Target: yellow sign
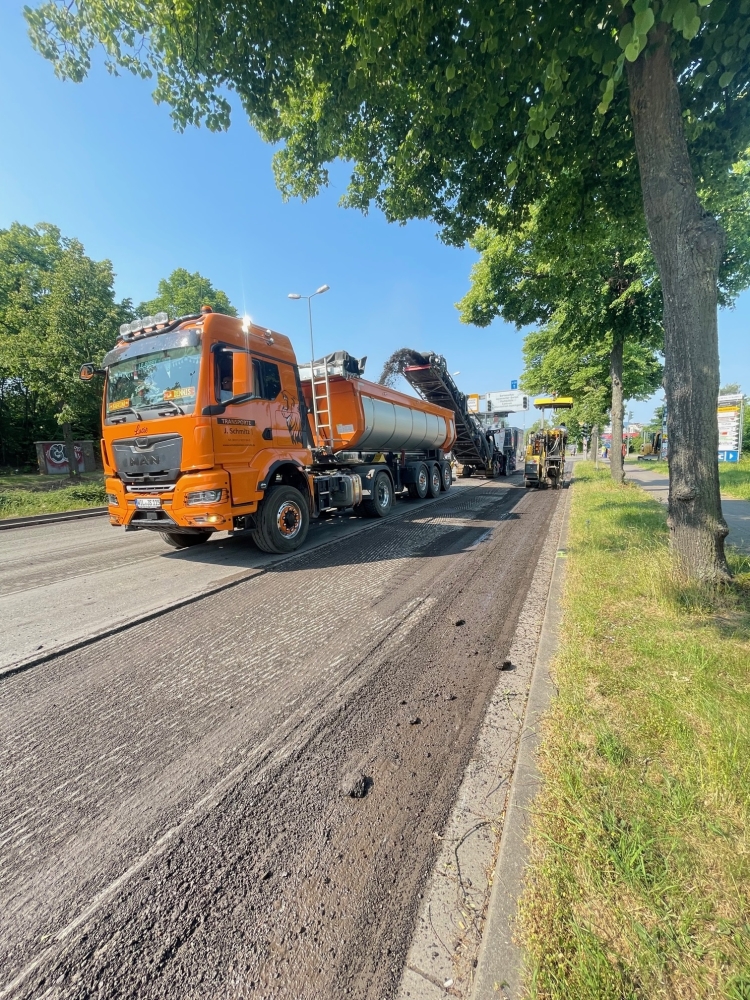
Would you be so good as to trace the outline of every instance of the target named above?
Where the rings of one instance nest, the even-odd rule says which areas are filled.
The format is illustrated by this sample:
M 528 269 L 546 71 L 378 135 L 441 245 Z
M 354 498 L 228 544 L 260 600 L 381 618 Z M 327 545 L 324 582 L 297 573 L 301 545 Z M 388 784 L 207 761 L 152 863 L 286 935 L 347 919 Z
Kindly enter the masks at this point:
M 479 412 L 479 402 L 480 398 L 479 394 L 468 394 L 467 397 L 467 408 L 468 412 L 475 413 Z
M 534 402 L 535 407 L 540 408 L 569 409 L 573 407 L 574 401 L 572 397 L 550 397 L 538 397 Z
M 127 408 L 130 406 L 131 402 L 130 398 L 124 399 L 112 402 L 108 406 L 108 411 L 114 411 Z
M 195 396 L 196 390 L 194 386 L 183 387 L 170 390 L 165 390 L 162 397 L 166 400 L 171 400 Z

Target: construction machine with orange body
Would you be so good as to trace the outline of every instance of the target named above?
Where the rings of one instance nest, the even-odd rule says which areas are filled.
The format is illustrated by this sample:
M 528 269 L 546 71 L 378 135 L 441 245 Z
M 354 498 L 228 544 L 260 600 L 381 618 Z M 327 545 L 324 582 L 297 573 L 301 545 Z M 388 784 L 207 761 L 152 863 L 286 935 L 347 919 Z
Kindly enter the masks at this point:
M 261 550 L 284 553 L 297 549 L 305 539 L 311 517 L 350 506 L 370 517 L 386 517 L 397 494 L 407 491 L 413 497 L 436 496 L 452 484 L 451 467 L 445 455 L 456 439 L 453 412 L 362 379 L 363 364 L 343 351 L 300 367 L 287 336 L 205 308 L 198 314 L 171 321 L 163 314 L 122 326 L 116 346 L 105 357 L 100 368 L 84 364 L 81 378 L 105 375 L 102 449 L 110 522 L 127 530 L 156 530 L 176 549 L 203 543 L 216 531 L 248 531 Z

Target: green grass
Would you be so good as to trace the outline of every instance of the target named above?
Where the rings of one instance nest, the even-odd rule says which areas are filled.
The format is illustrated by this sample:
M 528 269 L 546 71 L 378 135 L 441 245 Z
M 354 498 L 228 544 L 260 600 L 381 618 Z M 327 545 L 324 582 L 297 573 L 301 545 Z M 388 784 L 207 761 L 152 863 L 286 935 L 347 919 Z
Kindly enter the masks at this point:
M 722 495 L 732 498 L 750 500 L 750 456 L 741 459 L 739 463 L 719 463 L 720 486 Z M 637 464 L 639 468 L 644 468 L 667 476 L 669 471 L 667 461 L 652 462 L 644 461 Z
M 591 463 L 579 463 L 573 490 L 561 643 L 554 670 L 560 694 L 546 720 L 539 760 L 545 784 L 534 808 L 531 833 L 531 866 L 521 909 L 530 996 L 547 1000 L 668 1000 L 704 998 L 750 1000 L 750 560 L 731 555 L 736 582 L 720 593 L 680 584 L 671 572 L 664 509 L 634 485 L 614 486 L 607 470 L 596 474 Z
M 80 484 L 71 485 L 68 477 L 50 477 L 30 474 L 0 475 L 0 519 L 34 514 L 53 513 L 107 505 L 102 473 L 90 473 L 84 475 Z

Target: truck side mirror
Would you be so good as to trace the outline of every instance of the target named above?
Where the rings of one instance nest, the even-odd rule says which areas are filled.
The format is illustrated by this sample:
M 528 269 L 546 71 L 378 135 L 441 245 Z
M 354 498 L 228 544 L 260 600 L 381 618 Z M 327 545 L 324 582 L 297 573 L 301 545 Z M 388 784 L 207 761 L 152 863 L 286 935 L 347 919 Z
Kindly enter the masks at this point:
M 235 352 L 233 355 L 233 385 L 232 392 L 233 396 L 242 395 L 253 392 L 253 373 L 252 360 L 249 354 L 245 352 Z
M 86 381 L 92 380 L 97 374 L 101 374 L 101 370 L 97 369 L 92 363 L 86 363 L 81 366 L 79 376 L 81 380 Z

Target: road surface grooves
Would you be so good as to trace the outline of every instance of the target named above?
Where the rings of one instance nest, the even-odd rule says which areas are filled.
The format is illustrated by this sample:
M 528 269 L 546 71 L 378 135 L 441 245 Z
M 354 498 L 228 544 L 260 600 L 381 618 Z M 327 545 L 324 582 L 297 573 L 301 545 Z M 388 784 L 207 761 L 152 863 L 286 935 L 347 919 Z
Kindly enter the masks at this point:
M 0 730 L 3 734 L 0 803 L 0 997 L 35 998 L 388 998 L 396 993 L 423 886 L 513 631 L 559 494 L 490 483 L 323 549 L 311 551 L 235 588 L 0 681 Z M 363 799 L 346 794 L 361 773 L 368 779 Z

